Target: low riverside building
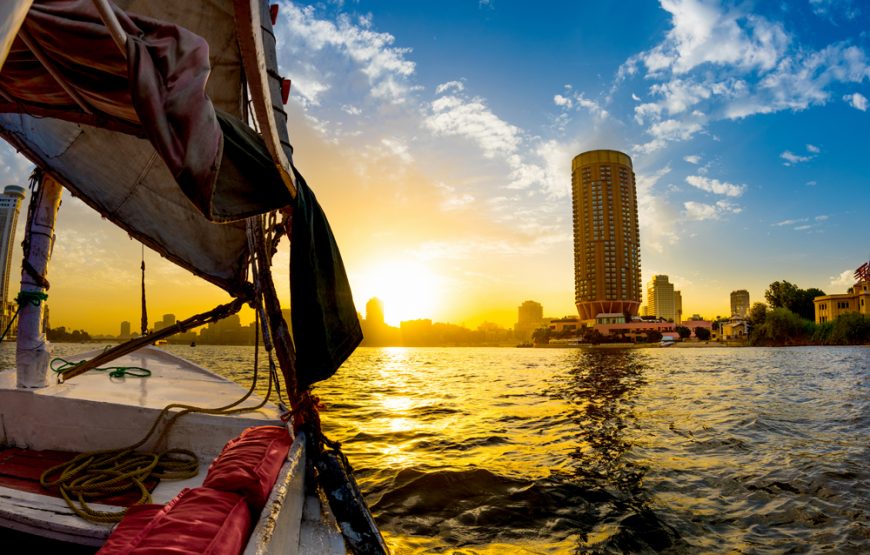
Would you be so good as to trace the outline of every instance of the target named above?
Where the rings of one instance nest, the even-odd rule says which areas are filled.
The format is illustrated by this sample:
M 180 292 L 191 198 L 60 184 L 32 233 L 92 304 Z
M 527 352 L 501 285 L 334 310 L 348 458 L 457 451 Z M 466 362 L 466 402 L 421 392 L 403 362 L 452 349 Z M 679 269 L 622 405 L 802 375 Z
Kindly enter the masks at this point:
M 862 279 L 849 289 L 847 293 L 814 297 L 815 317 L 816 324 L 831 322 L 844 313 L 854 312 L 870 316 L 870 276 L 858 276 Z
M 567 316 L 563 318 L 551 320 L 548 327 L 552 332 L 557 333 L 576 331 L 580 329 L 581 325 L 579 318 L 576 317 Z
M 682 322 L 681 326 L 689 328 L 692 332 L 691 338 L 696 336 L 695 331 L 696 328 L 704 328 L 712 332 L 712 321 L 700 319 L 700 317 L 696 315 L 693 315 L 693 319 L 687 320 Z
M 724 341 L 735 340 L 744 340 L 748 335 L 748 323 L 745 319 L 737 317 L 732 317 L 728 322 L 724 322 L 720 325 L 721 337 Z

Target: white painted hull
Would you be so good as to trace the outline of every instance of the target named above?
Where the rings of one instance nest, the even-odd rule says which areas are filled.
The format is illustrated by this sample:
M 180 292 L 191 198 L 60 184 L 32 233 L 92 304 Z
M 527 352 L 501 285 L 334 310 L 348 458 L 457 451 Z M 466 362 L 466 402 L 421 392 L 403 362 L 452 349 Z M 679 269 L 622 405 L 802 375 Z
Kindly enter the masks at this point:
M 226 405 L 242 397 L 246 390 L 239 385 L 185 360 L 153 347 L 147 347 L 117 360 L 114 365 L 143 367 L 153 372 L 150 378 L 110 379 L 106 373 L 91 371 L 66 383 L 33 390 L 16 388 L 14 371 L 0 372 L 0 444 L 36 450 L 86 451 L 124 447 L 141 439 L 165 405 L 176 403 L 212 408 Z M 299 436 L 294 443 L 244 553 L 262 555 L 284 553 L 345 553 L 344 543 L 327 510 L 323 510 L 316 495 L 306 495 L 305 472 L 306 463 L 305 440 Z M 179 481 L 163 480 L 152 493 L 154 503 L 166 503 L 184 488 L 201 486 L 209 465 L 228 441 L 249 426 L 280 423 L 278 409 L 270 403 L 259 409 L 232 416 L 189 414 L 177 421 L 169 435 L 168 446 L 192 450 L 200 459 L 200 472 L 196 477 Z M 74 514 L 62 499 L 0 487 L 0 526 L 61 541 L 94 546 L 102 545 L 112 530 L 112 525 L 87 522 Z M 252 407 L 261 401 L 253 396 L 242 405 Z M 98 353 L 93 351 L 71 359 L 84 360 Z M 114 510 L 118 508 L 94 504 L 96 510 Z

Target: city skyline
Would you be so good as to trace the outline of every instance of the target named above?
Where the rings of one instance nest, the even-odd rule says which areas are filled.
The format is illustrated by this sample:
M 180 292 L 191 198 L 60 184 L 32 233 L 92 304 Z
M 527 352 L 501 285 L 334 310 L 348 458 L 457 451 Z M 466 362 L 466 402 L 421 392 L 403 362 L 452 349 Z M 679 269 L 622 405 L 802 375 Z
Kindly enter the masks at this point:
M 782 4 L 679 1 L 549 5 L 540 10 L 498 1 L 428 4 L 360 1 L 353 3 L 281 3 L 277 24 L 280 70 L 294 82 L 287 108 L 296 161 L 326 210 L 342 251 L 359 311 L 375 295 L 385 301 L 389 323 L 422 317 L 474 326 L 484 321 L 512 326 L 518 303 L 533 298 L 554 315 L 574 314 L 570 160 L 588 149 L 614 149 L 631 155 L 636 174 L 643 284 L 664 273 L 680 289 L 685 312 L 728 316 L 730 291 L 744 288 L 755 301 L 772 281 L 785 279 L 803 288 L 817 287 L 830 294 L 847 291 L 851 272 L 870 255 L 860 233 L 870 189 L 867 128 L 870 73 L 867 8 L 849 0 Z M 99 333 L 117 333 L 118 321 L 137 321 L 139 245 L 65 193 L 50 270 L 52 323 Z M 149 313 L 186 317 L 226 301 L 227 295 L 146 250 Z M 5 144 L 0 149 L 0 180 L 5 184 L 25 185 L 31 165 Z M 277 279 L 286 284 L 288 255 L 285 246 L 275 261 Z M 16 239 L 12 274 L 16 277 L 21 255 Z M 618 34 L 600 23 L 619 20 Z

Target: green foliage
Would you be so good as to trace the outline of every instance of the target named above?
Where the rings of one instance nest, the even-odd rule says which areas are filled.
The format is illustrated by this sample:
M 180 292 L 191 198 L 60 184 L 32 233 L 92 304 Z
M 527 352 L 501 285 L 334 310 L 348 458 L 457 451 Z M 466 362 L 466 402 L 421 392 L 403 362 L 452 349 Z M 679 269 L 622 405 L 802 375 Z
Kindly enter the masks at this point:
M 814 320 L 814 309 L 813 298 L 825 295 L 823 291 L 817 288 L 811 288 L 804 290 L 787 281 L 783 280 L 782 282 L 778 281 L 771 283 L 764 296 L 772 308 L 785 308 L 807 320 Z
M 751 306 L 749 313 L 749 322 L 752 327 L 756 327 L 762 325 L 765 321 L 768 310 L 766 303 L 756 302 Z
M 767 313 L 764 324 L 755 328 L 752 333 L 750 340 L 754 345 L 797 345 L 808 344 L 811 340 L 816 327 L 813 323 L 804 319 L 787 308 L 779 307 Z
M 702 341 L 706 341 L 710 339 L 711 335 L 711 331 L 709 329 L 702 327 L 696 327 L 694 330 L 695 335 L 698 339 Z
M 841 345 L 870 344 L 870 317 L 857 313 L 846 313 L 838 317 L 832 324 L 832 328 L 826 344 Z
M 82 330 L 67 331 L 66 327 L 62 326 L 60 327 L 46 330 L 46 336 L 49 341 L 58 342 L 86 342 L 91 341 L 91 336 L 86 331 Z
M 551 330 L 548 328 L 537 328 L 532 334 L 532 339 L 535 344 L 548 344 L 551 336 Z
M 680 338 L 684 340 L 690 337 L 692 332 L 688 327 L 682 326 L 676 326 L 675 331 L 679 334 Z

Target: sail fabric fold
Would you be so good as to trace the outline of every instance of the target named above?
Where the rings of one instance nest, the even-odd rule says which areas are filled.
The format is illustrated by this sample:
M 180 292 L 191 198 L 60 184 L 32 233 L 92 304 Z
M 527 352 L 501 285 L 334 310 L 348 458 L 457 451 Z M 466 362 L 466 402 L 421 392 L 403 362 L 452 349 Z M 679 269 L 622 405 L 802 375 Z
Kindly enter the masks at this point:
M 302 176 L 296 171 L 297 194 L 293 208 L 291 257 L 290 266 L 292 328 L 297 358 L 296 364 L 298 387 L 301 391 L 316 382 L 330 378 L 361 342 L 363 337 L 350 286 L 337 244 L 325 215 L 316 198 Z
M 28 45 L 20 36 L 14 42 L 0 78 L 0 90 L 15 103 L 1 103 L 0 110 L 55 117 L 148 138 L 182 191 L 207 220 L 230 221 L 284 207 L 291 201 L 289 192 L 280 180 L 250 179 L 244 171 L 254 168 L 257 174 L 278 174 L 261 138 L 249 130 L 242 140 L 226 141 L 226 131 L 238 136 L 244 125 L 238 118 L 238 94 L 220 117 L 206 91 L 211 72 L 210 47 L 204 38 L 180 26 L 115 9 L 116 16 L 127 35 L 126 55 L 119 51 L 90 0 L 40 0 L 33 5 L 21 29 L 32 41 Z M 235 81 L 226 85 L 239 91 L 242 87 L 240 67 Z M 258 167 L 249 163 L 238 166 L 237 160 L 260 160 Z M 242 206 L 236 201 L 246 199 Z

